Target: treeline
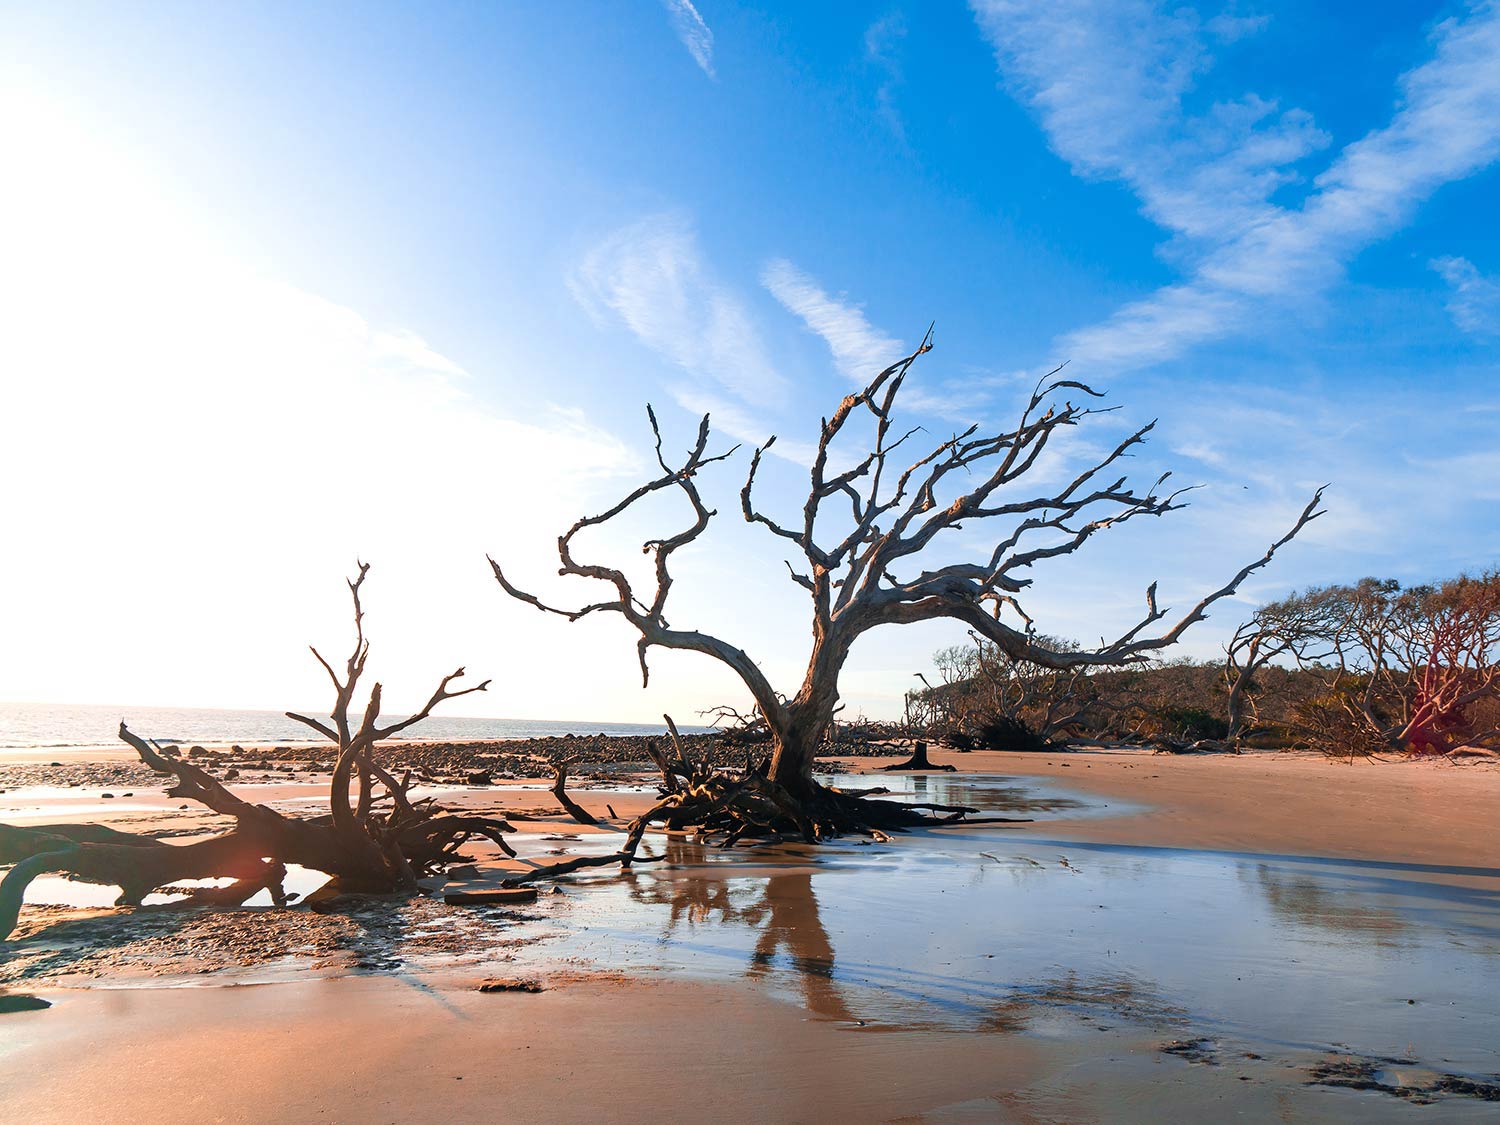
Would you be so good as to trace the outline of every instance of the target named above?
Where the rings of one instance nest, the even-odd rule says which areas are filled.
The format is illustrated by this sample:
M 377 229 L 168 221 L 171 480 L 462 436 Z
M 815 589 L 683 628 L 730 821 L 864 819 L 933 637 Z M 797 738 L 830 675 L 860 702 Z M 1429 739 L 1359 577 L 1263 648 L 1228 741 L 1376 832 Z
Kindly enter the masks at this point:
M 1339 757 L 1391 751 L 1428 755 L 1447 754 L 1462 746 L 1500 746 L 1500 570 L 1474 575 L 1461 575 L 1439 584 L 1404 587 L 1395 580 L 1375 579 L 1313 588 L 1259 608 L 1231 637 L 1221 661 L 1155 661 L 1130 668 L 1057 670 L 1016 659 L 982 638 L 935 654 L 938 680 L 907 697 L 907 724 L 961 748 L 1033 749 L 1073 739 L 1115 740 L 1177 748 L 1206 741 L 1234 746 L 1309 747 Z M 1048 648 L 1077 649 L 1068 642 L 1046 637 Z

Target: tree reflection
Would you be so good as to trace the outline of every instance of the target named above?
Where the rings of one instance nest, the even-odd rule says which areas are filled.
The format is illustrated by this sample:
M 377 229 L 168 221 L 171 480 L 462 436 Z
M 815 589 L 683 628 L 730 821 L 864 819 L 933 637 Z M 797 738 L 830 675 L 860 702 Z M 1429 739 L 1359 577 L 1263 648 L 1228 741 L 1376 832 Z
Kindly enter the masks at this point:
M 850 1021 L 855 1020 L 835 982 L 835 954 L 832 942 L 822 921 L 810 871 L 773 874 L 766 881 L 760 902 L 744 911 L 747 921 L 761 927 L 747 972 L 748 977 L 761 977 L 766 974 L 783 948 L 787 959 L 798 974 L 808 1010 L 831 1019 Z
M 748 897 L 744 892 L 746 879 L 736 876 L 703 845 L 681 837 L 667 839 L 664 871 L 650 878 L 632 880 L 629 893 L 636 901 L 667 908 L 663 940 L 670 939 L 683 924 L 690 928 L 703 924 L 738 925 L 757 933 L 745 975 L 759 980 L 779 966 L 794 971 L 809 1010 L 826 1018 L 855 1021 L 835 982 L 835 949 L 822 919 L 812 882 L 813 868 L 775 872 L 765 877 Z

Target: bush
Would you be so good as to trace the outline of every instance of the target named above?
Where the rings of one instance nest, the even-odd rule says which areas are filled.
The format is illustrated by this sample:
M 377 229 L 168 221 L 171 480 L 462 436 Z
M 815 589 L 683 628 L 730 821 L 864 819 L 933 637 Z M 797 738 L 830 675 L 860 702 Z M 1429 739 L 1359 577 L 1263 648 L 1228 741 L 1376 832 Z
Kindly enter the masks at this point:
M 973 746 L 978 749 L 1015 752 L 1039 752 L 1049 749 L 1049 743 L 1020 720 L 1009 716 L 998 715 L 986 717 L 972 731 Z
M 1175 732 L 1178 737 L 1190 741 L 1203 739 L 1222 740 L 1228 737 L 1228 721 L 1202 708 L 1186 707 L 1167 707 L 1156 710 L 1156 715 L 1165 730 Z
M 1366 723 L 1352 712 L 1344 692 L 1315 697 L 1301 702 L 1294 708 L 1302 726 L 1309 732 L 1312 744 L 1327 756 L 1337 758 L 1367 757 L 1391 748 Z

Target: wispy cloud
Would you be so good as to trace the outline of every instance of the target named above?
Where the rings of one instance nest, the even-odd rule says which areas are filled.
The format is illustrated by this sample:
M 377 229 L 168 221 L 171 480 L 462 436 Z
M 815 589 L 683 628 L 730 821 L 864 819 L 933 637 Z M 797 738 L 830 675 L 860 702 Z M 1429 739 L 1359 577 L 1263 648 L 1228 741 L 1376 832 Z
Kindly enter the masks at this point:
M 1448 284 L 1450 292 L 1447 308 L 1455 323 L 1461 330 L 1476 335 L 1500 335 L 1500 280 L 1482 275 L 1471 262 L 1461 257 L 1450 256 L 1432 260 L 1429 264 Z
M 903 344 L 872 326 L 861 308 L 847 301 L 832 297 L 811 278 L 787 260 L 778 258 L 767 263 L 761 274 L 762 283 L 784 307 L 802 320 L 807 327 L 827 343 L 839 373 L 849 380 L 862 385 L 908 351 Z
M 861 386 L 898 359 L 909 353 L 913 345 L 901 342 L 869 323 L 862 308 L 843 297 L 833 297 L 816 281 L 787 260 L 778 258 L 768 262 L 761 273 L 762 282 L 775 298 L 827 344 L 838 372 L 847 380 Z M 937 392 L 908 382 L 902 390 L 902 403 L 907 409 L 966 424 L 989 402 L 989 390 L 981 381 L 969 380 Z
M 714 35 L 691 0 L 662 0 L 663 6 L 668 12 L 674 31 L 683 45 L 703 72 L 711 78 L 716 77 L 713 59 Z
M 1125 370 L 1175 358 L 1193 346 L 1244 330 L 1266 303 L 1315 296 L 1336 283 L 1353 255 L 1406 223 L 1418 204 L 1443 184 L 1469 176 L 1500 157 L 1500 8 L 1482 2 L 1433 29 L 1433 57 L 1400 78 L 1400 101 L 1389 123 L 1345 147 L 1313 182 L 1299 207 L 1274 204 L 1273 194 L 1301 181 L 1299 167 L 1328 140 L 1307 114 L 1249 94 L 1192 116 L 1183 101 L 1210 62 L 1206 43 L 1216 29 L 1187 8 L 1166 12 L 1143 0 L 1128 3 L 974 0 L 974 12 L 1014 90 L 1036 111 L 1054 149 L 1082 175 L 1123 181 L 1139 196 L 1145 214 L 1175 236 L 1166 251 L 1183 268 L 1186 278 L 1058 341 L 1059 353 L 1092 367 Z M 1242 23 L 1232 27 L 1236 35 L 1256 30 Z
M 861 387 L 915 347 L 915 341 L 901 342 L 869 323 L 863 309 L 843 296 L 833 297 L 816 281 L 784 258 L 773 258 L 760 273 L 760 282 L 780 304 L 826 343 L 839 375 Z M 996 385 L 1007 382 L 989 373 L 977 378 L 972 376 L 934 389 L 927 378 L 901 388 L 901 404 L 905 409 L 963 425 L 971 423 L 992 404 Z
M 904 14 L 898 10 L 893 10 L 873 22 L 866 30 L 864 38 L 866 58 L 881 71 L 882 78 L 876 93 L 877 110 L 897 140 L 904 144 L 906 140 L 905 123 L 895 103 L 896 92 L 905 80 L 899 50 L 907 32 Z
M 569 283 L 576 298 L 599 319 L 611 313 L 649 347 L 699 379 L 711 380 L 745 400 L 777 404 L 784 399 L 788 385 L 767 359 L 761 338 L 743 301 L 713 277 L 704 262 L 693 223 L 679 213 L 665 213 L 647 217 L 612 234 L 587 254 Z

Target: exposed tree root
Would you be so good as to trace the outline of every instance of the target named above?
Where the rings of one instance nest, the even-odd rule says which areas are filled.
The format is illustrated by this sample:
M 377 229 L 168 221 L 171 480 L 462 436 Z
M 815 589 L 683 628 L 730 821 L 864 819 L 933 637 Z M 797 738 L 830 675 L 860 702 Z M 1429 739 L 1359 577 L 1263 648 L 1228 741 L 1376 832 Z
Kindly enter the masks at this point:
M 656 858 L 636 855 L 648 827 L 658 823 L 671 832 L 693 829 L 706 841 L 717 837 L 720 848 L 730 848 L 744 840 L 763 842 L 793 839 L 811 843 L 844 835 L 865 835 L 884 841 L 890 832 L 946 826 L 1029 822 L 1028 818 L 976 817 L 977 809 L 965 806 L 885 800 L 812 783 L 806 794 L 798 795 L 767 777 L 765 764 L 747 766 L 738 775 L 687 762 L 679 747 L 675 764 L 653 749 L 652 755 L 664 774 L 657 804 L 629 824 L 622 849 L 606 855 L 577 857 L 538 867 L 504 880 L 504 886 L 514 886 L 564 876 L 585 868 L 618 864 L 624 869 Z

